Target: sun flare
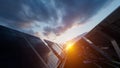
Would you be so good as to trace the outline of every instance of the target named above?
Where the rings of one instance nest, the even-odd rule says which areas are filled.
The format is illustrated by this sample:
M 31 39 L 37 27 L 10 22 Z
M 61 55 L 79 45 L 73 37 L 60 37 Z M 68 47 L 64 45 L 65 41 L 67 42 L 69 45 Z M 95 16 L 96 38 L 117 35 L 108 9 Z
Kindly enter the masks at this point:
M 65 48 L 67 51 L 72 49 L 73 47 L 73 42 L 67 42 L 66 44 L 66 48 Z

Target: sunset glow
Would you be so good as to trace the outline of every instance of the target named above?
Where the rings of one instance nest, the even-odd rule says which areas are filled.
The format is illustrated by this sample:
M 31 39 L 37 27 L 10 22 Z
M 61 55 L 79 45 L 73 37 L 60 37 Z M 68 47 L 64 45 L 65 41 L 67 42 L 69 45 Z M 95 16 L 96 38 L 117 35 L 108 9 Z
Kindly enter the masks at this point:
M 74 43 L 71 41 L 67 42 L 66 43 L 66 49 L 65 47 L 66 51 L 67 51 L 71 50 L 73 47 Z

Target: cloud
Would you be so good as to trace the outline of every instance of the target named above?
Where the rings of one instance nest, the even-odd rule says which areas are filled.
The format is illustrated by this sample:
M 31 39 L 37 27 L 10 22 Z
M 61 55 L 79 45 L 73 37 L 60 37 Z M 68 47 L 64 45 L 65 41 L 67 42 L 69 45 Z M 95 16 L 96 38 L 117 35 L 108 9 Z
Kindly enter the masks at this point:
M 53 33 L 57 35 L 57 36 L 64 32 L 65 31 L 72 27 L 76 24 L 80 24 L 82 22 L 83 23 L 89 19 L 102 9 L 104 7 L 112 1 L 110 0 L 0 0 L 0 24 L 3 25 L 14 28 L 15 29 L 21 30 L 31 34 L 33 34 L 39 31 L 41 31 L 43 35 L 47 36 L 51 33 Z M 76 22 L 76 21 L 80 21 L 80 22 Z
M 53 29 L 49 31 L 56 33 L 54 34 L 59 35 L 76 24 L 84 23 L 98 12 L 101 10 L 99 9 L 101 9 L 107 4 L 111 2 L 107 0 L 103 1 L 104 0 L 91 0 L 93 1 L 87 0 L 70 0 L 72 1 L 66 0 L 58 0 L 56 3 L 60 10 L 62 8 L 63 10 L 60 14 L 62 15 L 57 18 L 62 20 L 61 23 L 62 24 L 57 24 L 57 25 L 56 27 L 52 27 L 48 29 Z M 45 30 L 45 31 L 47 34 L 48 36 L 49 32 L 48 32 Z M 81 22 L 76 22 L 76 21 L 80 21 Z M 45 29 L 47 28 L 49 27 L 45 27 Z

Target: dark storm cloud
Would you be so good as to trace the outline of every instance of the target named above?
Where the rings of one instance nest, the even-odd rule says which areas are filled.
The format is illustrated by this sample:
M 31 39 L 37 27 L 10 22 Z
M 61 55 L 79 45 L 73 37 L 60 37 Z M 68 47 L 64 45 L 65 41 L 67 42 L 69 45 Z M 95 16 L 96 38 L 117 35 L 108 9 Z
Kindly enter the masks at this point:
M 66 11 L 68 11 L 64 17 L 65 18 L 63 18 L 67 25 L 70 21 L 70 24 L 72 21 L 73 23 L 75 19 L 82 19 L 82 22 L 86 21 L 88 19 L 94 15 L 99 11 L 100 11 L 100 9 L 104 6 L 106 6 L 104 5 L 110 1 L 111 0 L 107 1 L 109 0 L 78 0 L 80 1 L 76 0 L 72 0 L 72 1 L 67 0 L 63 0 L 64 5 L 65 3 Z
M 43 3 L 39 0 L 0 0 L 0 16 L 6 19 L 15 21 L 20 22 L 34 20 L 41 20 L 39 21 L 44 20 L 49 18 L 49 14 L 46 8 Z
M 27 31 L 28 33 L 32 32 L 33 34 L 35 29 L 32 28 L 37 27 L 38 27 L 37 25 L 33 27 L 33 26 L 37 23 L 33 21 L 38 21 L 39 26 L 43 26 L 44 31 L 43 34 L 48 35 L 49 35 L 50 32 L 55 33 L 57 35 L 59 35 L 65 31 L 73 26 L 73 25 L 77 23 L 75 21 L 79 20 L 82 22 L 79 22 L 79 23 L 87 21 L 87 20 L 93 16 L 104 6 L 112 0 L 0 0 L 0 24 L 4 24 L 6 26 L 12 27 L 16 29 L 21 29 Z M 47 27 L 41 23 L 46 23 L 48 25 Z
M 61 25 L 60 25 L 54 28 L 52 27 L 50 27 L 54 30 L 50 31 L 56 33 L 56 35 L 59 35 L 65 31 L 73 26 L 73 25 L 79 23 L 77 24 L 84 23 L 90 18 L 93 16 L 104 7 L 109 3 L 110 3 L 110 0 L 57 0 L 57 2 L 56 3 L 59 8 L 64 8 L 65 13 L 63 17 L 62 16 L 62 21 Z M 79 21 L 79 20 L 81 21 L 76 23 L 76 21 Z M 49 27 L 45 27 L 45 29 L 47 28 Z

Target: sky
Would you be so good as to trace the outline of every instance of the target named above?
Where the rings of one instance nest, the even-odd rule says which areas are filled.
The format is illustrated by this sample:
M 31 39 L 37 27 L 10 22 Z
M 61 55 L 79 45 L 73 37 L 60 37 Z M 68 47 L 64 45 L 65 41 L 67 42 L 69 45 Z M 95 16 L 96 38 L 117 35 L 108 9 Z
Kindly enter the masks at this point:
M 17 30 L 33 35 L 38 37 L 48 39 L 52 41 L 57 42 L 59 43 L 64 42 L 83 33 L 88 32 L 98 24 L 106 17 L 118 7 L 120 6 L 120 0 L 0 0 L 0 25 L 1 25 Z

